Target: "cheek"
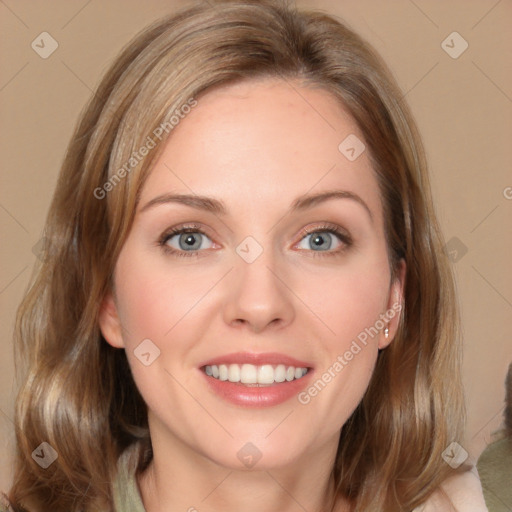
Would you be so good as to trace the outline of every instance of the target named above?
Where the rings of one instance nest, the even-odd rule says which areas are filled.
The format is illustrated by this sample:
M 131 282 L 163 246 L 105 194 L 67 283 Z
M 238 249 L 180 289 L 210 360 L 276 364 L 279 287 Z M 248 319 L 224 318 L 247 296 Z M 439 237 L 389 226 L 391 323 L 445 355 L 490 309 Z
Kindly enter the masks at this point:
M 325 419 L 325 435 L 334 434 L 346 421 L 360 402 L 370 382 L 378 353 L 378 339 L 382 329 L 380 315 L 386 312 L 390 276 L 387 257 L 380 257 L 362 258 L 331 273 L 326 277 L 323 289 L 311 286 L 309 292 L 309 296 L 313 302 L 311 309 L 319 312 L 323 322 L 329 329 L 329 334 L 322 336 L 324 355 L 321 367 L 317 372 L 316 378 L 305 392 L 299 396 L 299 401 L 315 415 Z
M 385 313 L 387 305 L 390 281 L 389 267 L 385 258 L 373 258 L 368 261 L 361 260 L 325 275 L 322 286 L 318 286 L 318 280 L 309 283 L 304 293 L 313 311 L 317 311 L 319 316 L 331 334 L 329 346 L 331 352 L 341 350 L 362 332 L 374 326 L 379 319 L 380 314 Z M 382 327 L 380 321 L 377 326 Z
M 172 328 L 175 321 L 173 312 L 174 308 L 169 308 L 169 304 L 180 304 L 176 295 L 176 289 L 152 275 L 151 270 L 145 270 L 142 277 L 134 273 L 127 275 L 119 286 L 119 308 L 120 318 L 125 330 L 125 344 L 132 345 L 142 338 L 161 339 L 168 330 Z
M 358 375 L 369 377 L 376 352 L 378 336 L 382 327 L 379 317 L 384 312 L 387 301 L 387 280 L 377 273 L 368 272 L 362 275 L 354 273 L 349 273 L 334 279 L 329 289 L 329 299 L 324 305 L 323 311 L 327 313 L 329 325 L 334 333 L 326 344 L 326 348 L 329 353 L 329 364 L 339 360 L 339 356 L 343 356 L 343 365 L 352 372 L 352 368 L 357 368 Z
M 188 322 L 200 298 L 211 285 L 208 280 L 192 279 L 184 273 L 162 268 L 147 259 L 143 251 L 131 250 L 128 244 L 125 252 L 120 255 L 116 267 L 116 286 L 119 318 L 123 327 L 123 338 L 127 356 L 137 387 L 151 409 L 158 409 L 161 405 L 163 387 L 170 393 L 179 396 L 180 390 L 173 378 L 177 361 L 183 362 L 194 338 L 199 340 L 199 335 L 194 329 L 201 330 L 201 324 Z M 179 378 L 183 386 L 187 384 L 188 375 L 184 374 Z M 145 362 L 143 355 L 149 353 Z
M 194 359 L 191 355 L 204 338 L 205 328 L 204 318 L 205 313 L 204 306 L 207 301 L 202 300 L 219 280 L 219 276 L 206 267 L 202 272 L 188 272 L 182 268 L 174 268 L 159 261 L 151 260 L 142 250 L 134 250 L 127 244 L 125 253 L 121 253 L 116 266 L 116 284 L 118 299 L 118 310 L 123 330 L 123 338 L 129 363 L 138 388 L 148 404 L 158 408 L 162 386 L 166 387 L 177 395 L 181 393 L 180 388 L 171 377 L 180 373 L 179 382 L 186 386 L 188 381 L 196 373 L 185 371 L 194 369 Z M 148 346 L 151 359 L 154 353 L 158 356 L 148 366 L 137 356 L 148 352 L 144 347 Z M 151 343 L 142 344 L 143 340 L 150 339 Z M 155 395 L 155 389 L 159 390 Z
M 132 344 L 143 338 L 155 339 L 161 342 L 172 338 L 173 332 L 179 329 L 179 324 L 194 308 L 211 285 L 212 275 L 200 276 L 196 274 L 178 271 L 169 267 L 156 265 L 145 256 L 143 252 L 130 251 L 128 246 L 126 253 L 120 256 L 116 268 L 119 309 L 121 321 L 126 330 L 127 336 L 125 343 Z

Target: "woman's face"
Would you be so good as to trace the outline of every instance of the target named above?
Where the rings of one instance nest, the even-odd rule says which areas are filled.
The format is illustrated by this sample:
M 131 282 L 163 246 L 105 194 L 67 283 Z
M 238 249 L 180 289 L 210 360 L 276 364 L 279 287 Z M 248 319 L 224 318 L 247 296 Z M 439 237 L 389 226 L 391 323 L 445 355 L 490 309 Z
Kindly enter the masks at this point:
M 269 468 L 305 462 L 320 454 L 333 458 L 341 427 L 359 403 L 369 383 L 379 350 L 391 341 L 396 331 L 401 290 L 400 282 L 391 283 L 380 194 L 360 130 L 332 95 L 320 89 L 305 88 L 294 82 L 267 79 L 240 83 L 208 92 L 174 130 L 143 188 L 134 223 L 115 268 L 115 297 L 106 296 L 100 316 L 101 330 L 110 344 L 124 348 L 137 386 L 148 406 L 152 442 L 191 452 L 223 466 Z M 171 232 L 186 228 L 185 234 Z

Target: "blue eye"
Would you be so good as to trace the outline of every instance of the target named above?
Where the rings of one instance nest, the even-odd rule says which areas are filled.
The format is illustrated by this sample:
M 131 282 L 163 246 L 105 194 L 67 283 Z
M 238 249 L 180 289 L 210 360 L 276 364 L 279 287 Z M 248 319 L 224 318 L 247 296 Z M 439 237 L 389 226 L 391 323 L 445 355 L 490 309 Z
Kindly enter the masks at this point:
M 334 242 L 332 241 L 336 238 L 336 234 L 330 231 L 324 230 L 317 230 L 307 235 L 301 241 L 306 241 L 309 237 L 309 247 L 306 247 L 306 249 L 317 248 L 321 250 L 321 252 L 331 249 Z M 338 238 L 339 241 L 339 235 Z
M 301 244 L 304 240 L 306 244 L 305 249 L 315 257 L 333 257 L 343 255 L 353 244 L 352 238 L 347 232 L 334 224 L 326 223 L 322 225 L 304 229 L 302 233 Z M 338 239 L 339 243 L 333 250 L 333 239 Z
M 189 226 L 190 227 L 185 227 L 174 229 L 164 234 L 159 243 L 165 251 L 172 253 L 179 256 L 195 256 L 200 249 L 206 249 L 203 245 L 204 237 L 208 238 L 206 234 L 197 227 Z M 177 248 L 176 245 L 171 245 L 170 242 L 176 237 Z
M 179 249 L 187 251 L 189 250 L 196 250 L 200 249 L 203 241 L 202 239 L 205 235 L 199 232 L 195 232 L 185 231 L 186 232 L 179 233 L 168 238 L 167 243 L 169 243 L 173 238 L 178 237 L 177 242 L 178 240 Z

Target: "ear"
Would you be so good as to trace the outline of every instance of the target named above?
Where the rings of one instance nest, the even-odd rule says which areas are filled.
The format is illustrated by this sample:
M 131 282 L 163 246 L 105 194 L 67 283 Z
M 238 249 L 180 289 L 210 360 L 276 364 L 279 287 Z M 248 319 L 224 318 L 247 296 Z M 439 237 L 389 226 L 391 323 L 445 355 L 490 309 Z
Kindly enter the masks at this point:
M 397 332 L 400 322 L 404 301 L 404 296 L 406 269 L 406 264 L 403 258 L 399 262 L 395 280 L 391 283 L 386 313 L 385 316 L 386 328 L 389 330 L 386 337 L 384 333 L 385 329 L 381 332 L 379 339 L 379 349 L 382 349 L 388 346 L 394 338 Z
M 120 322 L 114 298 L 112 293 L 108 292 L 105 296 L 100 307 L 99 318 L 99 326 L 105 340 L 112 346 L 116 348 L 124 348 L 124 342 L 122 336 L 121 322 Z

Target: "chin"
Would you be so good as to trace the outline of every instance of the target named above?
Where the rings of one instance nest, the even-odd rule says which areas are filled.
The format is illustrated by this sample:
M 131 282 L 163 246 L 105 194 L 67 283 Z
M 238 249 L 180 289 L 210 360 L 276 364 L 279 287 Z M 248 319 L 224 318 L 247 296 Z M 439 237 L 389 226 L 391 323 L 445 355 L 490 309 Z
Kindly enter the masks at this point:
M 281 469 L 297 462 L 304 455 L 309 442 L 295 430 L 292 438 L 286 430 L 280 433 L 274 432 L 269 435 L 270 430 L 265 430 L 264 435 L 261 429 L 248 428 L 243 434 L 232 432 L 235 438 L 223 439 L 218 441 L 210 438 L 208 445 L 204 447 L 204 455 L 217 464 L 231 470 L 246 470 L 251 471 Z

